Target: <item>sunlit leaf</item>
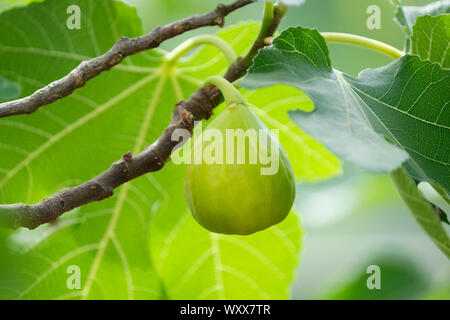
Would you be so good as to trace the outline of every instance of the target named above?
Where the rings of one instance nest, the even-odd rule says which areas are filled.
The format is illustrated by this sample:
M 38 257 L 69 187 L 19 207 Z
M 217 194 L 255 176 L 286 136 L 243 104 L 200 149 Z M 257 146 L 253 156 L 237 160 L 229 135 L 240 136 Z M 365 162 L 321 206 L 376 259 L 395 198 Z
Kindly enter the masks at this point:
M 441 15 L 433 17 L 431 16 L 427 16 L 419 17 L 416 23 L 413 27 L 413 34 L 411 38 L 412 47 L 410 53 L 418 55 L 421 59 L 439 63 L 442 68 L 450 68 L 450 53 L 449 49 L 450 39 L 450 14 L 446 15 Z
M 294 276 L 294 271 L 298 261 L 298 252 L 300 248 L 300 232 L 297 218 L 293 212 L 281 223 L 268 229 L 249 236 L 233 236 L 211 233 L 200 227 L 187 210 L 182 215 L 174 214 L 176 212 L 169 209 L 164 212 L 160 212 L 155 218 L 156 222 L 153 227 L 160 231 L 151 233 L 150 242 L 153 249 L 155 263 L 159 273 L 163 280 L 169 296 L 175 299 L 285 299 L 290 296 L 289 288 Z M 164 214 L 172 219 L 162 218 Z
M 124 152 L 140 150 L 159 133 L 148 129 L 155 127 L 162 129 L 170 115 L 170 109 L 159 108 L 157 117 L 154 113 L 160 99 L 172 103 L 176 102 L 170 86 L 163 88 L 166 83 L 160 68 L 161 54 L 150 52 L 126 61 L 119 67 L 97 78 L 69 97 L 41 109 L 31 116 L 19 116 L 0 120 L 0 199 L 2 203 L 22 202 L 33 203 L 65 187 L 73 186 L 91 178 L 105 169 Z M 30 299 L 35 298 L 162 298 L 159 280 L 152 267 L 146 243 L 151 204 L 161 196 L 154 191 L 156 182 L 143 178 L 119 189 L 115 196 L 103 202 L 89 205 L 67 214 L 55 224 L 42 226 L 33 231 L 19 230 L 9 237 L 10 250 L 22 253 L 15 256 L 21 267 L 8 270 L 7 278 L 9 290 L 0 290 L 2 296 Z M 0 73 L 22 86 L 22 95 L 26 95 L 66 74 L 83 60 L 105 52 L 121 35 L 138 36 L 141 31 L 135 10 L 119 2 L 105 1 L 77 1 L 83 15 L 81 30 L 66 29 L 67 7 L 73 2 L 53 0 L 5 12 L 0 17 Z M 68 266 L 77 265 L 81 272 L 81 289 L 66 286 Z
M 260 298 L 268 297 L 263 292 L 256 294 L 255 285 L 269 292 L 269 297 L 287 297 L 300 245 L 300 227 L 294 214 L 278 226 L 250 237 L 236 239 L 213 235 L 198 226 L 188 212 L 183 193 L 184 166 L 169 163 L 162 171 L 139 178 L 117 189 L 114 196 L 104 201 L 87 205 L 64 215 L 57 222 L 32 230 L 18 230 L 8 236 L 8 252 L 2 250 L 0 259 L 8 259 L 13 267 L 2 271 L 0 278 L 0 294 L 1 298 L 50 299 L 106 298 L 123 299 L 147 299 L 180 297 L 199 298 L 198 284 L 187 280 L 184 290 L 177 293 L 173 268 L 184 275 L 193 270 L 186 257 L 198 259 L 194 252 L 221 251 L 213 257 L 221 259 L 221 263 L 207 264 L 209 274 L 223 273 L 221 278 L 205 278 L 204 288 L 214 290 L 221 283 L 225 289 L 211 292 L 209 296 Z M 139 152 L 157 138 L 169 122 L 174 105 L 194 92 L 209 75 L 223 74 L 227 67 L 226 61 L 216 48 L 204 47 L 190 57 L 182 59 L 175 68 L 167 68 L 162 50 L 152 50 L 128 58 L 116 67 L 94 79 L 68 97 L 41 108 L 32 115 L 0 119 L 0 203 L 36 202 L 64 188 L 79 184 L 99 174 L 128 151 Z M 143 34 L 135 10 L 115 1 L 78 1 L 83 17 L 80 31 L 66 29 L 67 6 L 73 3 L 69 0 L 49 0 L 5 12 L 0 17 L 0 74 L 22 87 L 21 95 L 25 96 L 68 73 L 82 61 L 104 53 L 121 36 L 135 36 Z M 337 159 L 303 132 L 297 130 L 286 137 L 303 146 L 304 150 L 296 159 L 296 148 L 288 147 L 298 178 L 310 180 L 327 177 L 339 173 L 340 167 Z M 219 34 L 234 47 L 238 55 L 244 55 L 258 31 L 258 24 L 241 24 Z M 79 266 L 81 273 L 81 286 L 78 290 L 67 285 L 72 266 Z M 276 103 L 277 92 L 271 93 L 263 90 L 261 95 L 274 95 L 267 103 L 274 103 L 276 108 L 284 108 L 284 103 Z M 302 103 L 305 95 L 295 90 L 293 100 L 285 103 Z M 266 107 L 253 93 L 249 99 Z M 166 247 L 165 241 L 174 241 L 175 246 Z M 283 118 L 277 120 L 285 125 L 290 119 Z M 209 240 L 198 245 L 198 239 Z M 257 256 L 251 260 L 248 252 Z

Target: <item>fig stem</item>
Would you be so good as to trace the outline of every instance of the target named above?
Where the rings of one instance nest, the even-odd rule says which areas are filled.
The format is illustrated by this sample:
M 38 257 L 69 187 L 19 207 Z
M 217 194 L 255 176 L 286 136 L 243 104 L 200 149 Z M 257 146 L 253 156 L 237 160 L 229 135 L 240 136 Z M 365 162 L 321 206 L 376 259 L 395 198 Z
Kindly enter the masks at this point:
M 332 32 L 323 32 L 321 34 L 327 42 L 337 42 L 351 44 L 360 46 L 375 50 L 379 52 L 387 55 L 395 59 L 397 59 L 403 56 L 405 53 L 383 42 L 361 36 L 356 35 L 352 34 Z
M 223 96 L 227 106 L 236 103 L 245 105 L 249 105 L 248 104 L 245 98 L 241 94 L 235 86 L 224 78 L 220 76 L 211 76 L 205 80 L 204 85 L 214 85 L 219 88 Z
M 187 40 L 178 46 L 166 55 L 166 62 L 169 64 L 173 64 L 177 62 L 182 56 L 192 49 L 198 46 L 206 44 L 212 45 L 221 51 L 227 60 L 230 67 L 237 59 L 237 56 L 233 48 L 224 40 L 216 36 L 212 35 L 200 35 L 191 38 Z

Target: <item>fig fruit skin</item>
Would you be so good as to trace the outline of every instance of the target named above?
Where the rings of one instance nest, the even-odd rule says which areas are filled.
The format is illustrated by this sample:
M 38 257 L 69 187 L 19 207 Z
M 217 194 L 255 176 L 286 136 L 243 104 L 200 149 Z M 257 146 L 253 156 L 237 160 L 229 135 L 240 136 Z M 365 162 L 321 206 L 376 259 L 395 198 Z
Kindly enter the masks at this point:
M 210 128 L 219 130 L 222 134 L 224 147 L 224 160 L 226 147 L 226 129 L 256 129 L 259 134 L 259 129 L 264 130 L 270 147 L 270 139 L 275 139 L 279 153 L 278 160 L 278 171 L 273 175 L 261 175 L 261 168 L 269 165 L 262 165 L 258 159 L 256 164 L 226 164 L 207 164 L 203 162 L 199 164 L 188 164 L 185 177 L 185 195 L 190 211 L 197 222 L 205 228 L 212 232 L 225 234 L 248 235 L 272 226 L 280 222 L 287 216 L 291 209 L 295 198 L 295 181 L 292 169 L 287 155 L 280 144 L 261 120 L 246 105 L 236 104 L 230 106 L 216 117 L 204 131 L 203 135 Z M 209 143 L 203 141 L 202 152 Z M 258 148 L 267 149 L 263 145 Z

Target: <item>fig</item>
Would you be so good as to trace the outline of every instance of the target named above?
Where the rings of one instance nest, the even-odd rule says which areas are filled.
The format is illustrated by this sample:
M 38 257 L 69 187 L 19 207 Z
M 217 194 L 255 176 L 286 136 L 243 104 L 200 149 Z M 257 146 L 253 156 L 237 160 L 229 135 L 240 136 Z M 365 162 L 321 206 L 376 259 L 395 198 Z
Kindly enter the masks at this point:
M 267 228 L 281 222 L 288 214 L 293 204 L 295 196 L 295 180 L 288 157 L 276 138 L 260 119 L 251 111 L 251 107 L 234 87 L 223 83 L 224 79 L 211 77 L 207 83 L 213 83 L 220 88 L 228 105 L 194 141 L 191 153 L 191 163 L 187 164 L 185 179 L 185 195 L 190 211 L 197 222 L 205 228 L 213 232 L 227 234 L 248 235 Z

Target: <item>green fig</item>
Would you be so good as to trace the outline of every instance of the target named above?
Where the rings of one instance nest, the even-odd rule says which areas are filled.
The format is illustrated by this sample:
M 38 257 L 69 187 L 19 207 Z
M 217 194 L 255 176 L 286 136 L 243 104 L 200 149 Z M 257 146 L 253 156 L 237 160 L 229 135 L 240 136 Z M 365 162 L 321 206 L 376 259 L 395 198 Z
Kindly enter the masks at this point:
M 234 99 L 227 109 L 218 115 L 195 141 L 191 156 L 191 163 L 187 165 L 185 180 L 185 195 L 190 211 L 197 222 L 208 230 L 216 233 L 246 235 L 265 229 L 282 221 L 288 214 L 293 204 L 295 196 L 295 181 L 293 173 L 288 157 L 276 138 L 260 119 L 251 110 L 247 103 L 240 99 Z M 228 97 L 224 94 L 226 102 Z

